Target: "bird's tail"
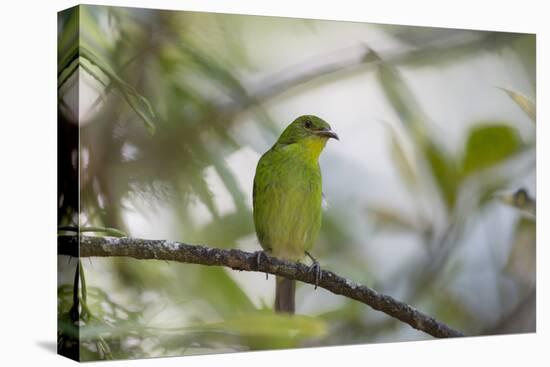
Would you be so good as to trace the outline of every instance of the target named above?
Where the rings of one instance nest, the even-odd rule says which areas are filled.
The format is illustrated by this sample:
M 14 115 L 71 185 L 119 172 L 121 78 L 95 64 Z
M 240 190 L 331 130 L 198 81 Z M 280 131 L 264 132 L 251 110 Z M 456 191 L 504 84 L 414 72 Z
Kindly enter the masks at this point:
M 295 292 L 296 284 L 294 280 L 290 280 L 282 277 L 276 277 L 276 292 L 275 303 L 274 308 L 276 312 L 282 312 L 292 314 L 294 314 L 295 310 Z

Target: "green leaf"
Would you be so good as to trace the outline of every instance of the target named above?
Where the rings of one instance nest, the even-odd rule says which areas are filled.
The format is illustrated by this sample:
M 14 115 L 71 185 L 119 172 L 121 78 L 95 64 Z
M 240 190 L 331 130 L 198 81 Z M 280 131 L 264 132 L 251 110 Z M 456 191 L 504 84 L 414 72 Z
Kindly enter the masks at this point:
M 439 146 L 431 142 L 427 142 L 423 148 L 425 155 L 434 178 L 437 183 L 448 209 L 454 207 L 457 192 L 459 183 L 459 171 L 455 159 Z
M 241 99 L 245 101 L 249 99 L 247 91 L 236 76 L 230 71 L 230 69 L 224 66 L 198 48 L 188 43 L 179 44 L 181 52 L 189 56 L 194 63 L 198 66 L 209 79 L 217 82 L 231 94 L 234 99 Z
M 447 152 L 435 143 L 427 132 L 426 125 L 427 117 L 416 100 L 411 90 L 397 69 L 391 65 L 381 63 L 379 67 L 378 75 L 380 83 L 387 98 L 414 142 L 420 147 L 419 154 L 419 158 L 425 160 L 432 173 L 433 178 L 436 182 L 443 199 L 448 208 L 453 208 L 458 187 L 458 171 L 456 162 Z
M 144 97 L 138 94 L 133 90 L 126 90 L 123 94 L 127 103 L 141 119 L 144 123 L 150 134 L 153 135 L 156 129 L 154 121 L 155 115 L 153 111 L 152 107 L 148 100 Z
M 505 160 L 515 154 L 521 149 L 522 145 L 519 135 L 516 129 L 502 122 L 484 121 L 474 126 L 469 132 L 462 161 L 462 175 L 467 176 L 477 171 L 485 169 Z
M 532 100 L 521 94 L 505 88 L 499 88 L 508 94 L 516 103 L 529 117 L 535 124 L 536 122 L 536 104 Z
M 200 326 L 200 328 L 216 330 L 222 330 L 227 332 L 236 333 L 243 336 L 264 337 L 283 337 L 294 338 L 321 337 L 327 335 L 327 328 L 325 324 L 321 319 L 302 315 L 288 315 L 278 314 L 271 311 L 260 311 L 247 314 L 220 322 Z
M 58 78 L 59 78 L 66 68 L 70 67 L 70 66 L 74 61 L 78 59 L 79 55 L 79 47 L 78 43 L 75 43 L 69 50 L 68 49 L 62 57 L 61 55 L 58 61 Z
M 409 131 L 415 139 L 419 137 L 419 133 L 423 130 L 423 125 L 425 121 L 425 114 L 420 108 L 412 92 L 397 69 L 391 65 L 380 62 L 378 70 L 378 78 L 386 97 L 403 124 Z
M 407 184 L 412 184 L 418 181 L 417 173 L 416 168 L 411 160 L 411 154 L 407 154 L 405 150 L 404 145 L 394 129 L 391 127 L 389 127 L 391 138 L 390 147 L 391 145 L 391 153 L 392 157 L 396 164 L 398 169 L 401 176 Z
M 192 348 L 213 348 L 217 351 L 216 346 L 223 345 L 227 347 L 232 346 L 241 346 L 248 350 L 260 350 L 299 347 L 307 339 L 323 337 L 327 335 L 327 326 L 323 319 L 299 315 L 285 315 L 277 314 L 269 310 L 263 311 L 253 311 L 218 322 L 191 325 L 169 330 L 171 335 L 162 339 L 162 346 L 178 350 L 182 345 Z
M 508 45 L 516 54 L 523 66 L 526 72 L 526 75 L 529 79 L 534 92 L 536 89 L 536 34 L 522 34 L 516 41 Z
M 59 13 L 59 20 L 61 23 L 61 30 L 58 34 L 58 74 L 59 74 L 78 56 L 79 32 L 79 17 L 80 7 L 76 6 Z
M 108 77 L 115 87 L 122 95 L 125 100 L 128 104 L 140 118 L 144 123 L 146 127 L 151 134 L 155 134 L 155 122 L 154 124 L 155 115 L 152 106 L 148 100 L 137 92 L 134 87 L 122 79 L 118 75 L 107 62 L 85 45 L 81 44 L 80 48 L 81 64 L 87 71 L 106 87 L 110 86 L 104 77 L 103 79 L 92 67 L 92 64 Z
M 58 89 L 60 89 L 63 85 L 78 68 L 79 64 L 79 59 L 77 58 L 72 61 L 69 65 L 62 70 L 58 77 Z
M 190 180 L 193 190 L 197 197 L 208 209 L 215 219 L 219 219 L 219 214 L 216 206 L 213 199 L 214 195 L 210 189 L 209 190 L 208 184 L 202 175 L 198 174 L 190 178 Z
M 80 5 L 80 38 L 86 40 L 86 42 L 96 45 L 96 49 L 101 49 L 106 54 L 112 53 L 112 42 L 99 26 L 99 20 L 95 18 L 92 9 L 98 10 L 98 7 L 87 5 Z
M 223 268 L 217 267 L 211 267 L 197 266 L 200 276 L 200 280 L 196 286 L 194 295 L 203 299 L 221 315 L 230 315 L 241 314 L 248 311 L 254 310 L 254 305 L 247 295 L 230 275 Z
M 92 63 L 85 57 L 80 56 L 78 59 L 79 66 L 87 73 L 105 87 L 107 87 L 110 81 L 108 76 L 103 72 L 101 68 L 98 67 Z
M 127 237 L 128 235 L 124 232 L 120 230 L 114 228 L 104 227 L 86 227 L 66 226 L 58 227 L 58 231 L 65 232 L 85 233 L 86 232 L 100 233 L 104 233 L 110 236 L 117 237 Z

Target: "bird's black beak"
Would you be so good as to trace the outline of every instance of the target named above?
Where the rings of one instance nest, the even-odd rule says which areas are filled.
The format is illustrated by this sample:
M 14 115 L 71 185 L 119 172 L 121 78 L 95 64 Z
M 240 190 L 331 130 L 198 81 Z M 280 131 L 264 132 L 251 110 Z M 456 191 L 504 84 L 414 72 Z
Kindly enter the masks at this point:
M 329 138 L 333 138 L 337 140 L 339 140 L 339 138 L 337 134 L 333 131 L 328 129 L 324 130 L 319 130 L 317 133 L 317 135 Z

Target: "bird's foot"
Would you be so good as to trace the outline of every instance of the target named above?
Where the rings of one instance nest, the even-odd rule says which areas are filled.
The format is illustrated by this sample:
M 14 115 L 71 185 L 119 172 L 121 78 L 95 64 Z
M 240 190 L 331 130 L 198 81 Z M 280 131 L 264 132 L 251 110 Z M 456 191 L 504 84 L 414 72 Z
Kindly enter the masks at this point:
M 259 269 L 261 261 L 262 256 L 267 258 L 266 252 L 261 250 L 256 252 L 256 264 L 258 269 Z M 266 281 L 268 278 L 268 274 L 266 271 L 265 276 L 266 274 Z
M 309 267 L 309 272 L 314 272 L 315 276 L 315 285 L 314 289 L 317 289 L 319 282 L 321 279 L 321 268 L 319 263 L 310 253 L 306 251 L 305 254 L 312 260 L 312 264 Z

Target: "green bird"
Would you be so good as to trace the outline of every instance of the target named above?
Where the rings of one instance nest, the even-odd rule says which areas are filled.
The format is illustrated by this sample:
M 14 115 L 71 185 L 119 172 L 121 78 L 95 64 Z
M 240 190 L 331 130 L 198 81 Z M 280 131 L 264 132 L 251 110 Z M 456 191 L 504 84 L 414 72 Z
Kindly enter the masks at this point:
M 297 261 L 308 255 L 314 262 L 313 266 L 320 270 L 316 261 L 308 252 L 316 242 L 321 225 L 322 213 L 322 179 L 318 159 L 329 138 L 339 139 L 337 134 L 332 131 L 330 125 L 320 118 L 312 115 L 305 115 L 297 118 L 286 128 L 273 146 L 260 158 L 255 173 L 253 189 L 253 214 L 256 233 L 263 250 L 277 257 Z M 280 312 L 295 313 L 295 281 L 277 276 L 276 282 L 275 311 Z

